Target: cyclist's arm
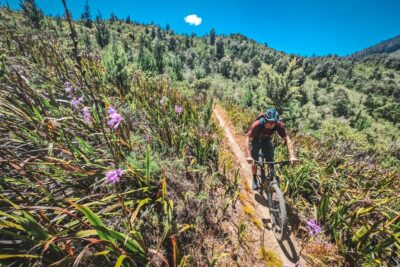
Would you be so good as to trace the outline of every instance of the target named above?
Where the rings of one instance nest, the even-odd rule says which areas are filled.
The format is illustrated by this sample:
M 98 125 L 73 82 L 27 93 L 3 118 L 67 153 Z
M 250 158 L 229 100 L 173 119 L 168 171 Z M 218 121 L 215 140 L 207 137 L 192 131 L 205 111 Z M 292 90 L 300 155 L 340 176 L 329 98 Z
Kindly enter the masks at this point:
M 298 160 L 297 159 L 294 152 L 293 144 L 288 134 L 284 137 L 284 141 L 287 146 L 288 151 L 290 159 L 290 162 L 291 160 L 293 164 L 294 163 Z
M 246 136 L 245 143 L 245 155 L 247 158 L 250 157 L 251 153 L 250 152 L 250 145 L 253 139 L 252 137 Z

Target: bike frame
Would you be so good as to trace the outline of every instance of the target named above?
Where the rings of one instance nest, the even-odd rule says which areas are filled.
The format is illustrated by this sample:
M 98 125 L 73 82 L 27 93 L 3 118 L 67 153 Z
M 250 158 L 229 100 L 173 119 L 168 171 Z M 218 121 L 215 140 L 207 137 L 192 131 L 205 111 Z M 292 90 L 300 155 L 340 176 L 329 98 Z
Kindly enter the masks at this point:
M 256 165 L 260 168 L 261 172 L 261 184 L 264 185 L 264 182 L 268 182 L 268 186 L 272 186 L 274 184 L 278 184 L 279 186 L 279 178 L 275 173 L 275 165 L 279 165 L 282 166 L 290 164 L 290 161 L 272 162 L 268 162 L 264 161 L 264 158 L 262 158 L 261 161 L 255 161 Z M 266 173 L 266 169 L 265 165 L 267 165 L 267 171 Z

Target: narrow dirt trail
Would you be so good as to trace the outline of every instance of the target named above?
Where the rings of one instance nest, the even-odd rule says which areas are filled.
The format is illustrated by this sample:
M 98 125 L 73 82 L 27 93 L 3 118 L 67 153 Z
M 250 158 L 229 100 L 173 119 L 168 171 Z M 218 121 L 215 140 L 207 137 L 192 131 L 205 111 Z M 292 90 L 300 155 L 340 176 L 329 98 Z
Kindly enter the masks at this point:
M 218 122 L 219 126 L 223 131 L 225 136 L 228 141 L 229 146 L 237 161 L 238 166 L 240 169 L 241 178 L 244 186 L 241 193 L 246 195 L 250 199 L 252 200 L 256 216 L 262 221 L 264 227 L 263 234 L 264 245 L 269 249 L 275 250 L 280 256 L 286 266 L 295 266 L 299 259 L 298 255 L 299 247 L 296 242 L 296 238 L 292 235 L 281 242 L 278 242 L 274 234 L 271 229 L 271 222 L 269 210 L 266 206 L 264 198 L 259 195 L 258 192 L 253 192 L 251 189 L 252 176 L 251 167 L 247 162 L 245 157 L 243 144 L 245 139 L 243 135 L 236 133 L 223 109 L 218 105 L 216 105 L 213 111 L 213 113 Z M 306 266 L 306 263 L 302 260 L 300 260 L 301 266 Z

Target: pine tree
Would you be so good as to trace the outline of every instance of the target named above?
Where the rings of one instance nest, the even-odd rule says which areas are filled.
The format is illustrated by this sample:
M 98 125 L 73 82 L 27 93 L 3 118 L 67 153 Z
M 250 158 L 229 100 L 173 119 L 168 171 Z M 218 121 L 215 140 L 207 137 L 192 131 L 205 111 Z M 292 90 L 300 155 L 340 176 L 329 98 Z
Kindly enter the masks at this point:
M 232 61 L 228 58 L 230 57 L 225 57 L 220 61 L 219 68 L 220 72 L 224 77 L 229 78 L 231 74 L 232 66 Z
M 87 28 L 92 28 L 93 26 L 93 22 L 91 18 L 90 8 L 88 2 L 88 0 L 86 0 L 84 7 L 84 10 L 81 16 L 81 18 L 84 24 Z
M 257 76 L 259 72 L 259 70 L 261 66 L 261 62 L 258 57 L 254 57 L 251 61 L 250 63 L 251 67 L 251 71 L 254 76 Z
M 112 41 L 111 45 L 106 48 L 103 54 L 103 61 L 106 71 L 106 75 L 109 80 L 114 83 L 117 87 L 125 91 L 129 88 L 128 81 L 128 73 L 126 68 L 127 64 L 127 58 L 126 54 L 122 45 L 113 41 Z
M 267 66 L 263 69 L 263 73 L 264 81 L 266 88 L 266 95 L 268 99 L 269 104 L 272 104 L 281 114 L 284 110 L 287 114 L 292 113 L 291 107 L 297 106 L 295 102 L 298 102 L 299 94 L 299 88 L 296 86 L 292 86 L 291 83 L 296 64 L 296 60 L 294 59 L 289 62 L 287 69 L 283 74 L 278 73 L 269 66 Z
M 35 1 L 36 0 L 20 0 L 20 6 L 25 16 L 32 25 L 35 28 L 40 30 L 41 26 L 44 16 L 42 11 L 37 5 Z
M 154 27 L 151 27 L 151 39 L 154 40 L 156 36 L 156 31 Z
M 56 23 L 58 27 L 62 28 L 62 19 L 60 15 L 58 14 L 56 17 Z
M 189 49 L 191 45 L 190 44 L 190 40 L 188 36 L 185 36 L 184 42 L 185 40 L 185 45 L 186 49 Z
M 163 31 L 162 33 L 161 27 L 157 27 L 156 30 L 156 37 L 161 40 L 165 39 L 163 38 L 164 36 L 163 35 Z
M 334 94 L 332 103 L 333 107 L 333 112 L 334 116 L 339 117 L 344 116 L 342 117 L 347 117 L 352 114 L 352 107 L 350 99 L 348 94 L 344 89 L 340 88 L 334 92 Z
M 219 60 L 223 58 L 224 56 L 224 44 L 222 39 L 220 38 L 219 38 L 216 43 L 216 56 Z
M 163 74 L 164 72 L 164 60 L 163 55 L 165 50 L 163 45 L 157 39 L 157 41 L 154 48 L 154 56 L 157 68 L 159 74 Z
M 118 21 L 118 17 L 113 13 L 111 13 L 110 16 L 109 20 L 111 24 L 112 22 L 112 24 L 117 21 Z
M 175 51 L 175 50 L 177 47 L 177 41 L 175 37 L 174 36 L 170 36 L 172 37 L 168 38 L 168 50 L 171 51 Z
M 108 45 L 110 37 L 110 34 L 108 29 L 103 19 L 102 18 L 100 11 L 96 17 L 95 25 L 96 27 L 96 38 L 97 42 L 101 48 L 103 48 Z
M 210 45 L 215 45 L 216 33 L 214 28 L 213 27 L 210 31 L 209 35 Z
M 155 73 L 157 68 L 156 65 L 154 57 L 152 53 L 148 52 L 148 49 L 145 48 L 140 46 L 138 55 L 139 65 L 143 71 L 150 71 Z

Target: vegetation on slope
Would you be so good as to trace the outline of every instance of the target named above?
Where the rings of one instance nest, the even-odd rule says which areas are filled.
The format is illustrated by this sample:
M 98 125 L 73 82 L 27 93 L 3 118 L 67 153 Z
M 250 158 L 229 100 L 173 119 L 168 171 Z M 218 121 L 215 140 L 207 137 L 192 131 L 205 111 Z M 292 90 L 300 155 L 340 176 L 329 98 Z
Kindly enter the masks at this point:
M 74 34 L 69 38 L 63 38 L 68 34 L 67 21 L 62 36 L 51 27 L 54 20 L 44 17 L 39 30 L 28 25 L 29 18 L 0 8 L 1 79 L 0 112 L 1 163 L 0 196 L 0 259 L 7 265 L 57 266 L 62 265 L 108 266 L 169 265 L 175 266 L 206 265 L 213 259 L 212 243 L 219 244 L 218 237 L 227 234 L 221 227 L 221 223 L 228 220 L 230 204 L 236 194 L 227 173 L 219 172 L 218 147 L 219 139 L 211 122 L 212 101 L 207 101 L 204 95 L 185 97 L 164 78 L 150 76 L 132 68 L 125 72 L 120 70 L 121 62 L 119 49 L 106 51 L 102 54 L 94 52 L 82 52 Z
M 168 27 L 140 24 L 128 18 L 122 20 L 113 15 L 105 21 L 99 13 L 92 21 L 88 5 L 80 21 L 69 21 L 60 17 L 44 17 L 32 1 L 23 1 L 27 7 L 16 13 L 3 8 L 0 13 L 1 145 L 2 199 L 2 245 L 8 249 L 7 241 L 18 244 L 19 251 L 8 251 L 15 259 L 31 257 L 33 263 L 39 258 L 45 264 L 58 261 L 117 261 L 186 263 L 188 254 L 200 264 L 207 262 L 201 237 L 219 228 L 216 207 L 208 204 L 221 201 L 213 189 L 220 183 L 230 183 L 219 177 L 215 183 L 218 157 L 214 128 L 209 121 L 212 102 L 207 99 L 218 99 L 223 102 L 239 130 L 245 131 L 257 113 L 272 105 L 279 109 L 287 126 L 291 129 L 301 163 L 295 168 L 286 170 L 283 187 L 291 204 L 299 213 L 301 221 L 313 216 L 322 224 L 326 239 L 335 242 L 347 265 L 395 265 L 399 263 L 399 198 L 396 189 L 399 185 L 400 58 L 397 51 L 355 59 L 335 56 L 307 57 L 286 54 L 257 43 L 239 34 L 218 37 L 213 29 L 204 37 L 177 35 Z M 326 264 L 333 262 L 322 240 L 314 251 L 307 250 L 309 258 Z M 120 177 L 120 182 L 113 184 L 106 183 L 106 174 L 113 178 Z M 285 150 L 278 146 L 279 158 L 285 157 Z M 114 127 L 120 119 L 117 114 L 124 120 L 114 129 L 109 127 L 108 122 Z

